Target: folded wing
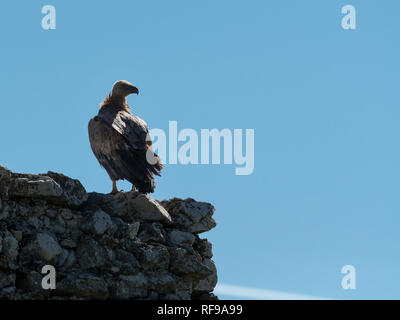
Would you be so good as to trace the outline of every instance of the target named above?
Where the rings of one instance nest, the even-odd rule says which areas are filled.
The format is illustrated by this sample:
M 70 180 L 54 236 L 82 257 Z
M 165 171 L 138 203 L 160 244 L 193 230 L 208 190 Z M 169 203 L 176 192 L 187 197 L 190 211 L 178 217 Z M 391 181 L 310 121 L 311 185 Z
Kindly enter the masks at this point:
M 153 174 L 159 175 L 162 168 L 162 164 L 160 159 L 156 153 L 152 150 L 148 127 L 143 120 L 117 107 L 111 106 L 103 106 L 96 117 L 90 120 L 89 125 L 89 138 L 92 150 L 99 162 L 106 170 L 112 179 L 116 180 L 125 179 L 129 181 L 137 187 L 139 191 L 145 193 L 154 192 L 155 184 Z

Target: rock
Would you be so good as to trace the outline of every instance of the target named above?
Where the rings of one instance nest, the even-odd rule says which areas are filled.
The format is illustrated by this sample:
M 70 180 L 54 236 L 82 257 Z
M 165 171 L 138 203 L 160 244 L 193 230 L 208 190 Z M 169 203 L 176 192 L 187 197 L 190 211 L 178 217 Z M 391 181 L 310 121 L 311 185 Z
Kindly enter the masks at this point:
M 53 261 L 55 257 L 56 257 L 63 252 L 61 247 L 58 243 L 53 237 L 46 233 L 38 233 L 35 240 L 30 246 L 30 250 L 31 250 L 36 253 L 39 257 L 46 261 Z
M 2 209 L 0 211 L 0 221 L 3 220 L 5 220 L 9 218 L 9 212 L 10 212 L 9 208 L 3 205 L 2 204 Z M 1 202 L 1 198 L 0 200 Z
M 166 241 L 166 233 L 162 228 L 162 224 L 158 223 L 142 223 L 140 226 L 138 237 L 142 242 L 156 243 L 160 243 L 164 244 Z
M 142 298 L 146 297 L 148 292 L 147 285 L 147 279 L 142 272 L 137 274 L 138 275 L 134 275 L 126 276 L 122 275 L 119 277 L 119 281 L 114 281 L 112 286 L 110 290 L 111 292 L 111 297 L 114 299 L 123 299 Z
M 9 195 L 10 198 L 17 198 L 15 197 L 27 198 L 52 199 L 56 199 L 62 197 L 63 191 L 59 184 L 57 184 L 54 180 L 47 176 L 35 175 L 26 175 L 14 174 L 10 184 Z
M 176 294 L 180 300 L 190 300 L 191 298 L 192 291 L 193 287 L 193 284 L 191 280 L 183 277 L 176 277 L 177 288 L 176 289 Z
M 172 246 L 188 247 L 190 248 L 193 244 L 196 238 L 195 237 L 192 233 L 178 230 L 170 230 L 168 233 L 168 239 Z
M 138 233 L 140 225 L 140 222 L 136 222 L 132 224 L 127 224 L 127 234 L 129 239 L 134 240 L 136 237 Z
M 16 275 L 14 274 L 7 274 L 0 271 L 0 289 L 9 286 L 13 286 L 15 285 Z
M 139 263 L 140 263 L 144 270 L 152 272 L 153 271 L 164 270 L 168 270 L 169 265 L 170 261 L 170 256 L 167 248 L 163 246 L 157 245 L 147 245 L 145 246 L 133 248 L 134 252 L 133 252 L 138 259 Z
M 212 269 L 212 274 L 210 275 L 206 278 L 198 281 L 194 287 L 193 290 L 194 293 L 208 293 L 214 290 L 215 285 L 216 287 L 217 281 L 217 270 L 214 262 L 210 259 L 204 259 L 203 264 L 209 268 L 211 271 Z
M 110 216 L 108 214 L 101 210 L 97 210 L 93 215 L 89 222 L 90 227 L 93 233 L 99 235 L 100 235 L 106 232 L 109 228 L 113 226 L 113 223 Z
M 0 300 L 16 300 L 16 287 L 14 286 L 9 286 L 0 290 Z
M 41 227 L 41 220 L 39 220 L 39 218 L 35 216 L 32 216 L 27 219 L 28 224 L 33 227 L 33 228 L 37 230 L 38 229 Z M 49 225 L 49 220 L 47 219 L 43 219 L 44 225 L 47 226 Z
M 204 258 L 212 258 L 213 255 L 212 250 L 212 244 L 206 239 L 197 239 L 194 245 L 194 249 Z
M 146 194 L 135 193 L 129 192 L 131 193 L 119 193 L 115 195 L 115 198 L 120 211 L 125 215 L 131 215 L 135 218 L 142 221 L 147 222 L 159 222 L 163 223 L 168 224 L 172 222 L 169 214 L 158 202 Z
M 22 235 L 23 235 L 22 231 L 13 230 L 11 231 L 13 235 L 17 241 L 21 241 L 22 239 Z
M 186 249 L 180 248 L 170 248 L 170 258 L 171 256 L 170 271 L 177 275 L 184 276 L 189 279 L 196 280 L 200 280 L 205 278 L 213 274 L 213 271 L 199 260 L 199 258 L 194 255 L 189 253 Z
M 210 259 L 212 255 L 211 244 L 205 239 L 200 239 L 198 233 L 211 227 L 213 208 L 210 204 L 197 202 L 192 199 L 174 199 L 162 202 L 165 207 L 149 196 L 135 192 L 119 193 L 115 196 L 86 192 L 79 181 L 54 172 L 38 175 L 13 173 L 0 165 L 0 299 L 18 300 L 157 299 L 212 299 L 212 292 L 217 280 L 215 265 Z M 56 290 L 43 290 L 41 269 L 46 265 L 53 265 L 56 271 Z
M 64 263 L 64 267 L 66 267 L 66 268 L 74 266 L 74 265 L 76 261 L 76 255 L 74 251 L 70 250 L 69 249 L 68 254 L 66 261 Z
M 81 205 L 82 208 L 90 212 L 94 212 L 99 209 L 100 209 L 105 212 L 111 216 L 120 216 L 125 214 L 121 212 L 120 211 L 118 205 L 117 207 L 117 203 L 114 198 L 114 197 L 108 194 L 103 194 L 92 192 L 93 193 L 88 193 L 88 197 L 86 202 Z
M 45 215 L 50 218 L 55 218 L 57 215 L 57 210 L 53 209 L 49 209 L 45 210 Z
M 69 209 L 65 209 L 65 208 L 61 210 L 60 211 L 61 217 L 66 220 L 70 220 L 73 219 L 73 215 L 71 210 Z
M 9 198 L 25 198 L 42 199 L 54 203 L 65 204 L 69 206 L 78 206 L 87 200 L 87 195 L 85 190 L 78 180 L 74 180 L 60 174 L 49 171 L 47 174 L 41 174 L 37 175 L 29 174 L 18 174 L 12 173 L 10 180 L 8 194 Z
M 88 237 L 85 237 L 80 240 L 76 252 L 77 260 L 80 265 L 84 270 L 94 268 L 98 268 L 104 266 L 107 259 L 107 255 L 104 248 L 99 245 L 98 242 L 93 239 Z
M 5 256 L 11 260 L 14 260 L 18 255 L 18 242 L 15 238 L 11 233 L 7 232 L 4 237 L 2 242 L 3 252 Z
M 68 257 L 69 253 L 70 252 L 66 249 L 62 249 L 62 251 L 60 255 L 59 254 L 55 263 L 57 267 L 60 267 L 64 265 Z
M 149 300 L 158 300 L 159 298 L 159 294 L 156 292 L 150 290 L 149 292 L 148 290 L 148 294 L 146 299 Z
M 162 296 L 161 300 L 180 300 L 178 295 L 174 294 L 169 294 Z
M 66 200 L 68 206 L 78 206 L 85 202 L 88 198 L 88 196 L 85 189 L 82 185 L 79 180 L 72 179 L 62 174 L 50 171 L 45 175 L 56 181 L 58 185 L 60 185 L 63 191 L 63 196 Z
M 175 224 L 179 226 L 192 233 L 196 233 L 196 234 L 208 231 L 215 227 L 216 223 L 212 216 L 215 210 L 215 209 L 211 204 L 204 202 L 198 202 L 191 198 L 184 200 L 175 198 L 167 201 L 162 201 L 161 204 L 170 214 Z
M 162 294 L 175 293 L 177 284 L 176 285 L 176 280 L 173 275 L 167 272 L 163 272 L 161 273 L 151 273 L 149 276 L 149 288 L 155 291 L 160 294 Z
M 107 299 L 109 295 L 108 287 L 106 282 L 103 278 L 99 277 L 89 274 L 70 274 L 64 279 L 58 282 L 55 290 L 55 294 L 62 296 L 73 296 L 77 298 L 91 299 L 95 299 L 102 300 Z
M 8 193 L 10 184 L 11 176 L 11 171 L 7 168 L 1 165 L 0 166 L 0 200 L 3 199 L 8 199 Z
M 30 292 L 36 292 L 41 291 L 43 290 L 42 285 L 42 281 L 43 277 L 39 272 L 35 271 L 31 270 L 33 271 L 30 271 L 26 274 L 18 281 L 17 286 L 18 288 L 23 289 Z
M 62 240 L 60 244 L 61 244 L 61 246 L 65 248 L 72 249 L 77 247 L 77 244 L 74 240 L 70 239 L 65 239 L 63 240 Z
M 118 267 L 119 271 L 123 273 L 130 274 L 128 273 L 135 274 L 139 271 L 139 270 L 141 266 L 135 256 L 131 253 L 125 250 L 121 249 L 117 249 L 115 255 L 116 261 L 114 261 L 115 266 Z
M 193 295 L 192 298 L 194 300 L 218 300 L 218 297 L 212 293 L 204 293 L 197 295 Z

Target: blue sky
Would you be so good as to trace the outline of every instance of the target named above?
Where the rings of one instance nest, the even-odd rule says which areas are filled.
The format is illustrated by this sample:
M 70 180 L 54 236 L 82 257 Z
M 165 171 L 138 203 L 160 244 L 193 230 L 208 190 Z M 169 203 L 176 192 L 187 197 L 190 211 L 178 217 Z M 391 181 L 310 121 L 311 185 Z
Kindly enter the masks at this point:
M 81 180 L 88 191 L 109 192 L 112 183 L 91 152 L 87 132 L 87 122 L 98 112 L 98 105 L 118 79 L 126 79 L 140 88 L 140 95 L 127 98 L 134 113 L 146 120 L 149 126 L 167 131 L 169 120 L 178 120 L 178 129 L 227 128 L 255 129 L 255 170 L 251 176 L 235 176 L 234 165 L 166 165 L 153 196 L 157 199 L 190 197 L 215 204 L 217 228 L 203 236 L 213 242 L 220 283 L 303 295 L 347 299 L 399 299 L 400 278 L 399 187 L 400 176 L 399 125 L 399 3 L 395 1 L 321 1 L 317 0 L 291 1 L 89 1 L 35 1 L 7 0 L 0 3 L 1 20 L 0 83 L 2 95 L 0 105 L 0 163 L 17 172 L 41 173 L 51 169 Z M 344 30 L 341 26 L 341 7 L 350 4 L 357 8 L 357 30 Z M 57 30 L 46 31 L 41 28 L 42 6 L 52 4 L 57 10 Z M 341 289 L 341 268 L 349 263 L 357 269 L 357 290 Z M 120 183 L 119 187 L 127 189 L 129 184 Z

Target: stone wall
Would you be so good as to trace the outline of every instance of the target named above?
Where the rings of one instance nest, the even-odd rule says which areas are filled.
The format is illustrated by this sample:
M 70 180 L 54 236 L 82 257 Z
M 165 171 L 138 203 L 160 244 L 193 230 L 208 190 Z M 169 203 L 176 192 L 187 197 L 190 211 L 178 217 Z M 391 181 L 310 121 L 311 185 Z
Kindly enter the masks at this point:
M 205 239 L 201 239 L 198 234 L 212 229 L 216 224 L 212 217 L 215 208 L 210 204 L 189 199 L 174 199 L 158 202 L 149 196 L 135 192 L 119 193 L 114 196 L 96 193 L 87 193 L 80 182 L 54 172 L 36 175 L 14 173 L 0 165 L 0 299 L 216 299 L 213 290 L 217 282 L 217 272 L 212 257 L 212 245 Z M 41 284 L 46 274 L 41 272 L 44 265 L 54 266 L 56 273 L 56 288 L 44 290 Z

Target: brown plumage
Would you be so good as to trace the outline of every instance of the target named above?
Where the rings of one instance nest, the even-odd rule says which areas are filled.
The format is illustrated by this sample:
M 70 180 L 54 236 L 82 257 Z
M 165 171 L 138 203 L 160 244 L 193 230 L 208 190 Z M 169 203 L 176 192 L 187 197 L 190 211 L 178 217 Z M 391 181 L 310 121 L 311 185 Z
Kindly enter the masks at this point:
M 113 182 L 113 188 L 112 193 L 118 192 L 116 185 L 116 180 L 127 180 L 132 183 L 132 191 L 136 188 L 143 193 L 154 192 L 155 184 L 153 174 L 160 176 L 162 165 L 160 158 L 156 155 L 152 149 L 152 143 L 147 125 L 143 120 L 131 113 L 129 108 L 126 103 L 126 97 L 132 93 L 139 93 L 138 89 L 128 82 L 121 80 L 115 83 L 111 93 L 103 101 L 98 115 L 91 119 L 88 126 L 90 143 L 93 152 L 102 167 L 104 167 Z

